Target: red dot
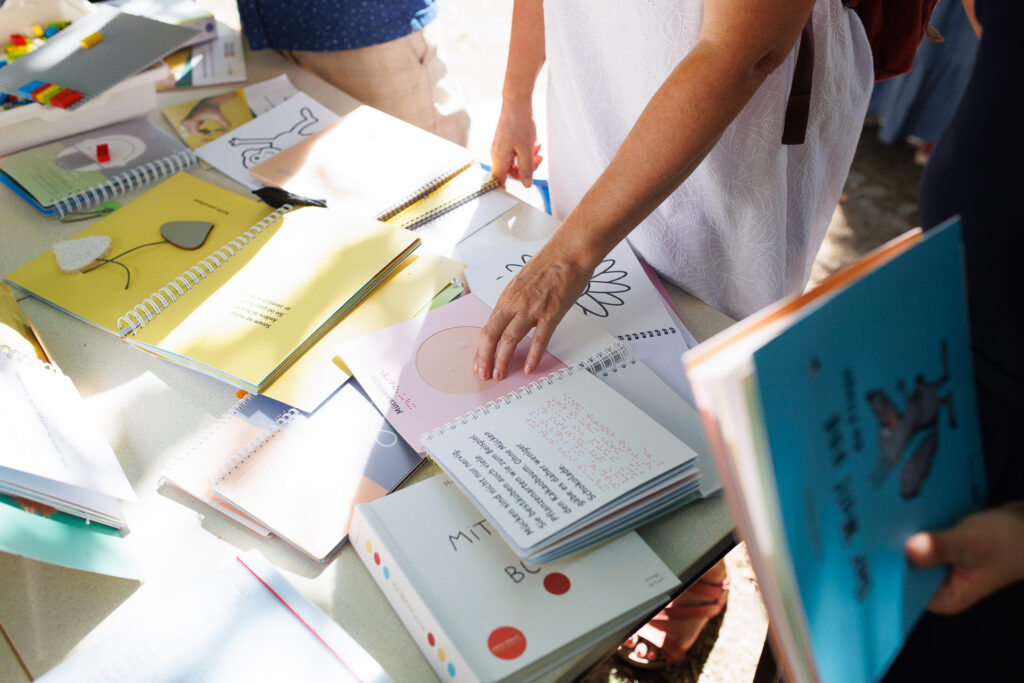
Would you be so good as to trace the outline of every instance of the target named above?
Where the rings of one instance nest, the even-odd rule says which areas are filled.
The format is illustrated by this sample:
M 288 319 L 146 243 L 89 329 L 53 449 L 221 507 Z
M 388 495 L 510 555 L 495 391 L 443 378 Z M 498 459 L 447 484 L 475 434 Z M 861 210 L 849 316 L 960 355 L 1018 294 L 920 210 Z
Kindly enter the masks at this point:
M 509 626 L 503 626 L 492 631 L 488 639 L 488 647 L 494 656 L 500 659 L 509 660 L 517 658 L 523 654 L 526 648 L 526 639 L 524 634 L 516 628 Z
M 435 638 L 433 634 L 428 632 L 427 637 L 428 643 L 432 648 L 435 644 Z
M 374 553 L 374 560 L 375 564 L 380 565 L 381 561 L 379 554 L 380 553 Z
M 571 587 L 571 583 L 568 577 L 558 572 L 554 572 L 544 577 L 543 584 L 546 590 L 550 593 L 556 595 L 561 595 L 567 593 Z

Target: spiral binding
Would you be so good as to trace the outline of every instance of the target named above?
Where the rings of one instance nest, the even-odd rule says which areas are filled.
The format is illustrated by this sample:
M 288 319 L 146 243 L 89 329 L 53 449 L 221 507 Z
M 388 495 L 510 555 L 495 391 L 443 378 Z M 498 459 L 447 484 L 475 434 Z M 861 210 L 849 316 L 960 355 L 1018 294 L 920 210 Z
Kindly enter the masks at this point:
M 657 328 L 650 330 L 629 333 L 617 336 L 618 340 L 629 341 L 639 340 L 678 334 L 678 330 L 674 327 L 667 327 L 663 328 Z
M 114 177 L 101 184 L 77 191 L 60 198 L 53 204 L 59 216 L 63 218 L 67 214 L 87 210 L 104 202 L 117 198 L 131 191 L 148 185 L 198 163 L 198 155 L 191 149 L 177 152 L 132 169 Z
M 468 412 L 452 421 L 424 434 L 420 440 L 428 441 L 460 425 L 465 425 L 483 415 L 488 415 L 526 395 L 530 395 L 573 375 L 578 371 L 584 371 L 605 376 L 635 362 L 631 348 L 625 342 L 619 341 L 614 344 L 573 365 L 555 371 Z
M 470 167 L 473 162 L 469 162 L 446 175 L 437 177 L 425 183 L 398 203 L 387 209 L 376 217 L 376 220 L 385 221 L 396 215 L 459 174 Z
M 214 473 L 209 482 L 211 488 L 218 484 L 223 482 L 243 466 L 282 431 L 285 427 L 299 416 L 301 412 L 295 408 L 290 408 L 275 419 L 275 425 L 264 433 L 250 441 L 229 459 Z
M 174 302 L 227 262 L 229 258 L 256 238 L 267 227 L 293 208 L 290 204 L 285 204 L 241 234 L 207 256 L 130 309 L 117 320 L 117 331 L 122 336 L 136 333 Z
M 487 182 L 480 186 L 477 190 L 445 203 L 400 224 L 397 227 L 408 229 L 413 229 L 436 218 L 453 210 L 458 207 L 495 188 L 498 187 L 498 180 L 493 178 Z

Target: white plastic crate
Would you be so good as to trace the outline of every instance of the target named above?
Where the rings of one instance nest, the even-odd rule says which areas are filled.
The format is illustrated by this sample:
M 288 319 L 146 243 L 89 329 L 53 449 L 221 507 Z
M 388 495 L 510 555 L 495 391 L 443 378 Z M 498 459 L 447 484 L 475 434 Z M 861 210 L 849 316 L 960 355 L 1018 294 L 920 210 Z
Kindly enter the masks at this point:
M 171 74 L 163 61 L 155 65 L 119 83 L 97 97 L 72 111 L 31 103 L 0 112 L 0 156 L 104 125 L 145 115 L 157 108 L 156 84 Z M 94 10 L 92 5 L 84 0 L 7 0 L 0 9 L 0 42 L 6 43 L 11 33 L 30 34 L 33 24 L 45 25 L 59 21 L 73 21 Z

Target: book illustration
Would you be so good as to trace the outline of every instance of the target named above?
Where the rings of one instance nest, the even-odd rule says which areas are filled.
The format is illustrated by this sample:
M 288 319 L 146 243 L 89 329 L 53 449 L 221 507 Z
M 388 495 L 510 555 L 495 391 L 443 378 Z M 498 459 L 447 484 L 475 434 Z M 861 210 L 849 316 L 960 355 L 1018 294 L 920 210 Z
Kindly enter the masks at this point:
M 280 152 L 284 149 L 299 141 L 302 137 L 307 137 L 313 133 L 313 126 L 321 121 L 308 107 L 304 107 L 299 110 L 300 118 L 290 128 L 265 137 L 249 138 L 230 137 L 229 144 L 233 147 L 241 147 L 241 161 L 243 166 L 248 169 Z
M 579 296 L 575 304 L 584 314 L 605 318 L 609 316 L 610 307 L 623 306 L 626 302 L 622 295 L 631 290 L 630 284 L 623 282 L 629 274 L 620 266 L 616 270 L 616 258 L 606 258 L 600 264 L 591 277 L 584 292 Z M 506 264 L 504 269 L 513 275 L 532 258 L 532 253 L 523 253 L 520 257 L 519 262 Z
M 933 381 L 928 381 L 922 373 L 916 376 L 913 391 L 908 394 L 904 380 L 900 378 L 897 387 L 905 402 L 902 413 L 884 389 L 876 388 L 867 392 L 866 398 L 878 422 L 878 457 L 870 475 L 874 488 L 879 488 L 887 477 L 916 441 L 913 451 L 902 467 L 900 479 L 901 498 L 910 499 L 919 495 L 930 470 L 939 445 L 939 420 L 945 408 L 951 430 L 957 428 L 952 387 L 948 386 L 951 379 L 947 340 L 941 340 L 942 375 Z M 942 394 L 943 387 L 949 392 Z
M 476 296 L 467 295 L 421 316 L 343 343 L 338 350 L 339 357 L 358 379 L 374 403 L 404 439 L 418 451 L 422 451 L 420 440 L 421 435 L 479 406 L 498 399 L 514 389 L 529 384 L 534 378 L 522 370 L 529 347 L 530 339 L 522 340 L 514 352 L 509 375 L 501 381 L 479 381 L 471 370 L 481 327 L 486 321 L 491 309 Z M 537 370 L 538 375 L 546 375 L 566 366 L 550 352 L 545 352 Z M 411 359 L 409 350 L 415 350 Z
M 297 92 L 269 110 L 235 128 L 231 135 L 222 135 L 195 150 L 199 157 L 217 169 L 251 190 L 259 188 L 265 185 L 249 174 L 249 169 L 276 156 L 283 151 L 309 138 L 338 119 L 338 115 L 303 92 Z M 310 192 L 304 196 L 313 196 Z
M 45 214 L 57 213 L 61 216 L 86 210 L 194 165 L 197 161 L 196 155 L 172 137 L 143 118 L 116 124 L 21 151 L 0 159 L 0 180 Z M 98 150 L 106 144 L 107 154 L 101 162 Z
M 244 89 L 224 93 L 164 107 L 162 110 L 167 120 L 175 130 L 184 143 L 192 149 L 196 149 L 253 119 L 253 115 L 246 100 Z
M 114 256 L 106 257 L 111 245 L 110 238 L 106 236 L 95 236 L 60 242 L 54 244 L 54 252 L 61 270 L 66 273 L 78 272 L 87 273 L 108 263 L 117 265 L 124 270 L 126 277 L 124 289 L 129 289 L 131 278 L 131 270 L 117 259 L 141 248 L 168 244 L 186 250 L 193 250 L 202 246 L 213 227 L 213 223 L 202 221 L 171 221 L 160 226 L 160 233 L 164 239 L 131 247 Z M 100 252 L 89 261 L 77 268 L 70 266 L 82 264 L 88 254 Z M 75 257 L 74 262 L 68 262 L 69 254 L 72 249 Z M 100 242 L 101 238 L 105 238 L 106 242 Z M 99 249 L 104 244 L 106 249 Z M 62 265 L 62 255 L 65 261 Z

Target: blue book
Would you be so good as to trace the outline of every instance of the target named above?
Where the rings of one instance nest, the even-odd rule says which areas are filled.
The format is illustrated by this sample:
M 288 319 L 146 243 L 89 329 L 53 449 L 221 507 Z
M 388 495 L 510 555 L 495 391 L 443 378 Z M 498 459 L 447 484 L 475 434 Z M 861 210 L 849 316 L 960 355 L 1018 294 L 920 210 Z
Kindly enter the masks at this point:
M 924 235 L 917 231 L 876 252 L 820 289 L 784 302 L 757 315 L 686 358 L 709 431 L 739 528 L 747 543 L 766 594 L 775 647 L 790 680 L 865 681 L 881 678 L 946 574 L 945 568 L 919 570 L 908 565 L 903 544 L 916 531 L 945 528 L 982 506 L 985 480 L 969 343 L 959 220 L 954 220 Z

